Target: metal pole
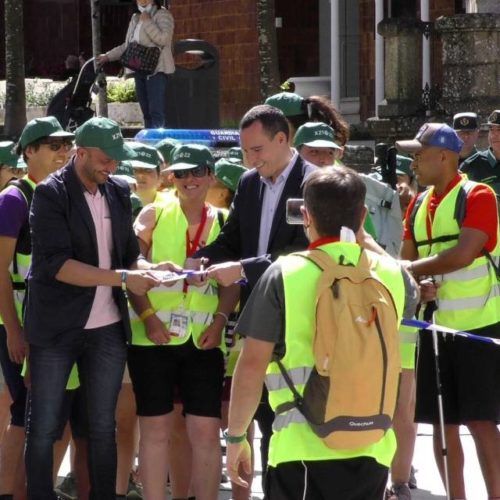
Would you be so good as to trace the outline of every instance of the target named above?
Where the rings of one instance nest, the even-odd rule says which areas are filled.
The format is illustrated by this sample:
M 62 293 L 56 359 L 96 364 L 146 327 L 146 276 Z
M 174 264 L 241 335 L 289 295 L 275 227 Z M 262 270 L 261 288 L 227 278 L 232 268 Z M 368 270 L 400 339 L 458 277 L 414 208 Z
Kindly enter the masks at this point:
M 437 333 L 436 329 L 432 329 L 432 335 L 436 375 L 437 397 L 439 416 L 439 420 L 441 439 L 441 451 L 443 459 L 444 468 L 445 484 L 446 494 L 447 500 L 451 500 L 449 480 L 448 458 L 447 453 L 447 448 L 445 432 L 444 414 L 442 389 L 439 362 L 439 351 Z M 433 319 L 433 323 L 435 323 L 434 318 Z
M 340 98 L 341 94 L 340 87 L 340 27 L 340 0 L 331 0 L 331 65 L 331 100 L 334 106 L 338 109 L 340 109 Z
M 97 75 L 97 83 L 99 87 L 97 109 L 97 116 L 108 117 L 106 89 L 106 80 L 104 72 L 97 66 L 96 57 L 102 53 L 101 44 L 101 23 L 100 4 L 99 0 L 91 0 L 92 37 L 92 46 L 95 70 Z

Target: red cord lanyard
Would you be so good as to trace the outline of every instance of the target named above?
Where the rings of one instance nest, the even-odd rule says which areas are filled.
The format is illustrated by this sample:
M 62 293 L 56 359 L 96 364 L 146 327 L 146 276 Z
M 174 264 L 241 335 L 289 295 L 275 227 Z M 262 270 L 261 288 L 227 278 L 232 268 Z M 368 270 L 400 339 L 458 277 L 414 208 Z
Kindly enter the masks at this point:
M 200 240 L 205 228 L 208 216 L 208 211 L 206 206 L 204 206 L 202 211 L 201 220 L 200 222 L 194 238 L 192 242 L 190 241 L 189 232 L 189 227 L 186 231 L 186 257 L 189 258 L 195 253 L 199 246 Z M 188 285 L 184 280 L 183 289 L 183 293 L 187 293 Z

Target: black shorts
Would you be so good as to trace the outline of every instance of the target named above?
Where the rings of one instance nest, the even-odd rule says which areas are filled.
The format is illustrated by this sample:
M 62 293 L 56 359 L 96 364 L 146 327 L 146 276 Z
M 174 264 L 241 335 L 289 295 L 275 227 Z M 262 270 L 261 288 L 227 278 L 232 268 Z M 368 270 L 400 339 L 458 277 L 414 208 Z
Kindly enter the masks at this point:
M 276 467 L 268 467 L 265 491 L 265 500 L 383 500 L 388 477 L 388 468 L 380 464 L 370 457 L 361 457 L 349 459 L 321 461 L 289 462 L 280 464 Z
M 448 335 L 443 339 L 442 334 L 438 334 L 439 364 L 443 398 L 444 420 L 446 424 L 457 425 L 477 420 L 500 422 L 500 347 L 466 338 Z M 435 363 L 431 331 L 421 331 L 418 338 L 416 372 L 416 402 L 415 421 L 420 423 L 439 424 L 436 382 Z M 471 331 L 475 334 L 500 339 L 500 323 Z
M 173 410 L 175 391 L 177 386 L 184 413 L 199 416 L 221 418 L 221 404 L 224 372 L 223 355 L 220 349 L 216 348 L 206 351 L 198 349 L 190 340 L 184 344 L 175 346 L 129 346 L 128 355 L 128 365 L 137 404 L 137 415 L 142 416 L 158 416 L 166 414 Z
M 0 325 L 0 365 L 4 376 L 5 382 L 12 400 L 10 407 L 11 419 L 10 424 L 14 426 L 25 427 L 25 417 L 27 393 L 23 378 L 21 374 L 22 369 L 22 365 L 14 363 L 10 360 L 7 345 L 7 335 L 4 325 Z

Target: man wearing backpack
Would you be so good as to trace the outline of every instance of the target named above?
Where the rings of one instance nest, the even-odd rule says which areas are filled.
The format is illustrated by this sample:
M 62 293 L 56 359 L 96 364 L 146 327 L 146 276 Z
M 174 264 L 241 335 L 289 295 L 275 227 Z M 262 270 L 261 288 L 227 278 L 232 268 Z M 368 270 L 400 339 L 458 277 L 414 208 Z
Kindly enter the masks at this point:
M 17 153 L 22 154 L 27 165 L 27 174 L 20 180 L 11 182 L 0 194 L 0 362 L 12 400 L 11 411 L 11 421 L 2 443 L 0 458 L 0 499 L 7 498 L 14 493 L 16 474 L 22 471 L 22 455 L 24 444 L 24 418 L 26 399 L 26 391 L 21 373 L 21 367 L 26 353 L 21 313 L 25 287 L 25 279 L 30 263 L 31 245 L 28 218 L 31 200 L 35 186 L 51 173 L 64 165 L 71 146 L 74 135 L 64 131 L 58 121 L 53 117 L 33 119 L 26 125 L 21 135 L 17 148 Z
M 407 297 L 413 297 L 403 314 L 410 315 L 416 307 L 417 287 L 393 259 L 362 249 L 355 241 L 354 233 L 358 233 L 366 213 L 364 202 L 366 188 L 362 180 L 353 170 L 344 167 L 326 168 L 312 173 L 304 183 L 304 228 L 310 243 L 308 252 L 283 257 L 269 267 L 253 291 L 235 330 L 246 338 L 234 375 L 227 433 L 228 453 L 228 471 L 233 481 L 242 484 L 238 469 L 249 470 L 251 462 L 250 451 L 245 439 L 245 431 L 258 403 L 264 377 L 269 391 L 269 401 L 276 414 L 270 448 L 266 498 L 273 500 L 305 499 L 310 500 L 382 500 L 387 481 L 388 470 L 396 448 L 396 440 L 390 425 L 395 404 L 400 367 L 398 328 Z M 343 347 L 353 345 L 352 356 Z M 343 409 L 333 400 L 336 393 Z
M 459 155 L 463 144 L 454 130 L 445 124 L 427 123 L 422 126 L 414 140 L 397 142 L 397 149 L 414 154 L 414 169 L 418 183 L 429 188 L 411 201 L 406 215 L 402 258 L 412 261 L 408 268 L 415 276 L 432 276 L 437 285 L 436 307 L 432 320 L 439 325 L 488 337 L 500 338 L 500 287 L 499 274 L 500 247 L 497 204 L 493 189 L 485 184 L 468 181 L 467 177 L 459 174 Z M 500 434 L 496 425 L 500 420 L 500 348 L 493 345 L 448 335 L 439 339 L 439 356 L 451 499 L 465 499 L 465 491 L 463 473 L 464 459 L 459 434 L 459 425 L 466 425 L 473 436 L 489 498 L 500 498 Z M 422 331 L 419 335 L 417 366 L 416 422 L 434 424 L 434 447 L 437 464 L 443 479 L 444 473 L 436 389 L 435 361 L 430 332 Z

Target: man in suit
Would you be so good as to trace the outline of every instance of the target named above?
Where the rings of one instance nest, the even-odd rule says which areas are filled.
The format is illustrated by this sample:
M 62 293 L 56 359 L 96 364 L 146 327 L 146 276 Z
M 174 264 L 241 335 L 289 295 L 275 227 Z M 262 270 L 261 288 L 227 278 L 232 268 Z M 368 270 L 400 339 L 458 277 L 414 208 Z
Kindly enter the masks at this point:
M 315 167 L 304 162 L 295 150 L 290 147 L 288 122 L 281 111 L 269 105 L 259 105 L 249 110 L 242 119 L 240 125 L 240 139 L 246 166 L 251 169 L 243 175 L 238 186 L 228 219 L 217 239 L 197 253 L 196 257 L 207 257 L 211 265 L 207 270 L 209 275 L 225 287 L 244 278 L 249 283 L 242 288 L 242 306 L 253 287 L 270 264 L 281 255 L 307 248 L 308 242 L 301 226 L 286 224 L 286 200 L 290 198 L 301 198 L 304 179 Z M 274 415 L 269 406 L 266 392 L 256 415 L 262 433 L 261 450 L 263 471 L 266 471 L 268 449 Z
M 30 347 L 29 366 L 31 378 L 31 391 L 28 411 L 26 457 L 28 495 L 29 499 L 55 499 L 52 478 L 52 462 L 53 444 L 59 432 L 65 386 L 73 364 L 78 363 L 81 385 L 87 407 L 89 458 L 91 489 L 90 499 L 115 500 L 116 456 L 114 412 L 126 361 L 126 341 L 130 336 L 126 289 L 141 296 L 158 283 L 147 271 L 134 270 L 139 254 L 138 244 L 132 228 L 132 213 L 128 186 L 122 181 L 112 178 L 119 161 L 135 157 L 135 153 L 125 144 L 118 125 L 107 118 L 93 118 L 77 129 L 75 135 L 76 153 L 69 163 L 36 187 L 31 207 L 30 222 L 32 237 L 32 264 L 29 272 L 25 317 L 25 334 Z

